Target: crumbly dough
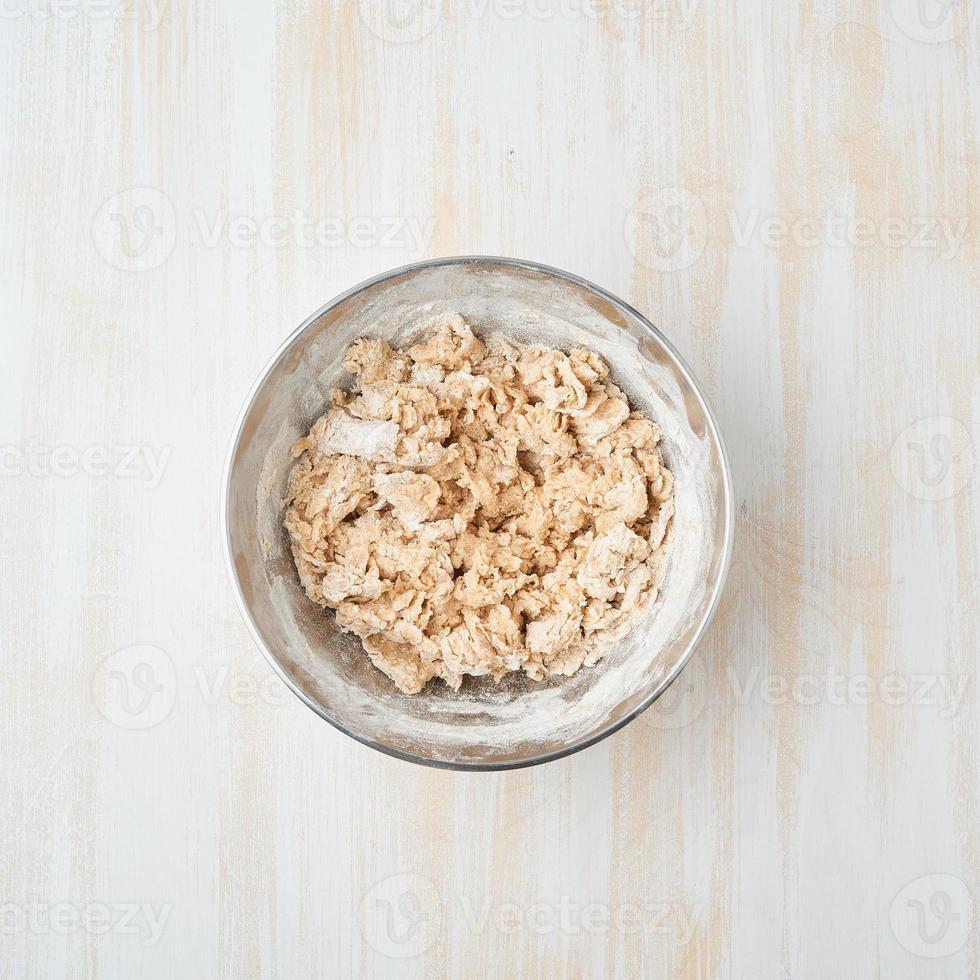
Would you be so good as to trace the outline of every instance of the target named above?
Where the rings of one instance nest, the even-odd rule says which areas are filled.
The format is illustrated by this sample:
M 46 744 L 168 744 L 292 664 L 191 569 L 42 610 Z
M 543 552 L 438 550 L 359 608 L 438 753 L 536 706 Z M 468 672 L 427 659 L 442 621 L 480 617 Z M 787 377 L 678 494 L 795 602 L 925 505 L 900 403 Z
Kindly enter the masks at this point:
M 357 377 L 352 391 L 334 390 L 331 407 L 294 446 L 285 518 L 301 583 L 312 600 L 335 611 L 338 624 L 358 635 L 373 663 L 405 693 L 417 693 L 435 676 L 457 690 L 465 675 L 502 675 L 519 669 L 535 680 L 592 665 L 629 630 L 655 596 L 665 569 L 667 531 L 673 512 L 673 480 L 658 451 L 659 427 L 631 409 L 597 353 L 577 347 L 569 353 L 524 345 L 496 335 L 480 340 L 458 314 L 435 321 L 424 343 L 396 351 L 381 339 L 359 339 L 348 349 L 343 366 Z

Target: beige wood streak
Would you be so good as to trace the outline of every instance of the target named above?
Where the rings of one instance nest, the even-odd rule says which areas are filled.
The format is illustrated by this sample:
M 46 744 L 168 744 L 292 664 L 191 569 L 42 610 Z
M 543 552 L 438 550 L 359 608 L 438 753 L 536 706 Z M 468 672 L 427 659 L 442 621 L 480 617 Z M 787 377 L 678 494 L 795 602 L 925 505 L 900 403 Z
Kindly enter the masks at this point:
M 385 2 L 125 4 L 101 18 L 82 2 L 66 16 L 11 0 L 1 23 L 0 287 L 5 326 L 0 444 L 171 448 L 159 486 L 128 478 L 23 474 L 3 477 L 2 710 L 0 974 L 15 976 L 794 976 L 966 977 L 980 972 L 977 656 L 978 165 L 978 14 L 966 0 L 952 14 L 956 37 L 935 42 L 899 3 L 731 4 L 646 0 L 637 19 L 625 0 L 589 18 L 578 4 L 430 3 L 431 32 L 397 44 L 371 31 Z M 480 776 L 423 770 L 380 757 L 346 739 L 278 690 L 240 623 L 222 564 L 216 502 L 225 445 L 243 396 L 270 351 L 312 309 L 360 278 L 416 258 L 467 252 L 525 256 L 581 273 L 628 299 L 666 330 L 707 387 L 729 445 L 737 486 L 738 530 L 730 582 L 713 628 L 671 698 L 599 747 L 540 769 Z M 176 705 L 157 726 L 130 731 L 105 719 L 93 686 L 108 655 L 139 643 L 160 647 L 175 667 Z M 173 205 L 177 236 L 166 261 L 137 272 L 112 266 L 92 225 L 102 203 L 132 186 L 156 189 Z M 889 922 L 900 889 L 930 873 L 954 876 L 973 897 L 972 931 L 948 959 L 924 959 Z M 834 670 L 871 679 L 936 675 L 968 684 L 951 718 L 935 707 L 766 695 L 768 677 L 792 684 Z M 767 246 L 760 223 L 818 219 L 827 212 L 872 222 L 965 221 L 959 247 L 792 241 Z M 293 216 L 398 222 L 396 240 L 316 244 L 236 244 L 223 221 Z M 927 439 L 947 416 L 972 433 L 953 465 L 965 485 L 932 501 L 896 463 L 909 425 Z M 31 901 L 85 909 L 136 902 L 170 910 L 158 940 L 114 930 L 19 928 Z M 683 191 L 692 260 L 677 269 L 655 246 L 667 188 Z M 605 921 L 639 909 L 640 929 Z M 375 913 L 388 900 L 394 934 Z

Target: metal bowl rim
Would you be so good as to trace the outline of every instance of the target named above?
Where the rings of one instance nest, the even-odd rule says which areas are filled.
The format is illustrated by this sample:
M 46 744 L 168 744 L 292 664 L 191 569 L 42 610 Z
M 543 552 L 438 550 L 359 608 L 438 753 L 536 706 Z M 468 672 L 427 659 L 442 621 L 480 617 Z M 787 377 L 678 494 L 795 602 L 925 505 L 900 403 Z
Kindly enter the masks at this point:
M 692 371 L 668 338 L 649 320 L 629 304 L 587 279 L 538 262 L 497 256 L 466 255 L 433 259 L 407 264 L 366 279 L 334 297 L 303 321 L 277 348 L 251 387 L 236 421 L 224 464 L 220 505 L 220 517 L 225 561 L 240 612 L 253 639 L 276 674 L 297 697 L 320 717 L 354 740 L 397 759 L 436 768 L 459 771 L 498 771 L 524 768 L 556 760 L 588 748 L 616 732 L 635 719 L 661 696 L 679 675 L 700 643 L 717 610 L 730 566 L 734 533 L 734 492 L 728 455 L 713 412 Z M 232 465 L 240 443 L 242 431 L 258 393 L 268 376 L 302 335 L 327 312 L 359 293 L 405 274 L 430 268 L 456 265 L 496 265 L 527 270 L 557 278 L 593 292 L 650 332 L 668 353 L 696 396 L 719 451 L 724 491 L 723 519 L 725 523 L 723 552 L 713 592 L 699 625 L 676 666 L 633 711 L 597 732 L 560 749 L 514 761 L 500 762 L 458 762 L 435 759 L 401 751 L 350 729 L 334 718 L 294 682 L 265 643 L 244 598 L 232 555 L 231 532 L 228 516 Z

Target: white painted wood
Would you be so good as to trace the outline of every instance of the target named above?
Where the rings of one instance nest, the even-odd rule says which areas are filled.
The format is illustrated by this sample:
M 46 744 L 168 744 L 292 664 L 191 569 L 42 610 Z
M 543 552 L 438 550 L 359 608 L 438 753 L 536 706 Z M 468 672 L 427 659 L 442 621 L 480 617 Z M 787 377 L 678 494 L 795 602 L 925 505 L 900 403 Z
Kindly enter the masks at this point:
M 0 27 L 0 219 L 2 524 L 0 974 L 13 977 L 589 976 L 966 978 L 980 973 L 977 658 L 978 226 L 978 14 L 970 0 L 739 4 L 675 0 L 531 2 L 484 0 L 398 4 L 5 0 Z M 467 251 L 531 257 L 585 275 L 630 300 L 666 330 L 706 384 L 730 448 L 738 490 L 737 552 L 723 606 L 704 647 L 667 700 L 601 746 L 542 768 L 490 776 L 431 772 L 379 756 L 338 734 L 283 691 L 245 634 L 224 571 L 217 518 L 221 462 L 240 402 L 269 353 L 306 314 L 354 281 L 413 259 Z

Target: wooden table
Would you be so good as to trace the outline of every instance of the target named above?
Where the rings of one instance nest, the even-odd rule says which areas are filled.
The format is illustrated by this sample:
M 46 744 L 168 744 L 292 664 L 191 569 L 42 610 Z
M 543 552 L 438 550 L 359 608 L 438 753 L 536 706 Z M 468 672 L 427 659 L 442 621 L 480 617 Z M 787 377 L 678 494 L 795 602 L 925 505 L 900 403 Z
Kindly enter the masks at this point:
M 969 0 L 746 4 L 670 0 L 464 0 L 460 3 L 6 0 L 0 25 L 0 215 L 2 529 L 0 975 L 49 977 L 799 977 L 968 978 L 980 973 L 977 465 L 980 356 L 977 6 Z M 669 696 L 621 733 L 578 755 L 540 768 L 486 776 L 430 771 L 374 754 L 324 724 L 276 681 L 240 622 L 223 563 L 217 499 L 226 444 L 244 395 L 271 351 L 312 310 L 359 279 L 419 258 L 482 252 L 535 259 L 581 274 L 629 300 L 665 330 L 704 382 L 727 440 L 737 488 L 736 555 L 723 605 L 698 655 Z

